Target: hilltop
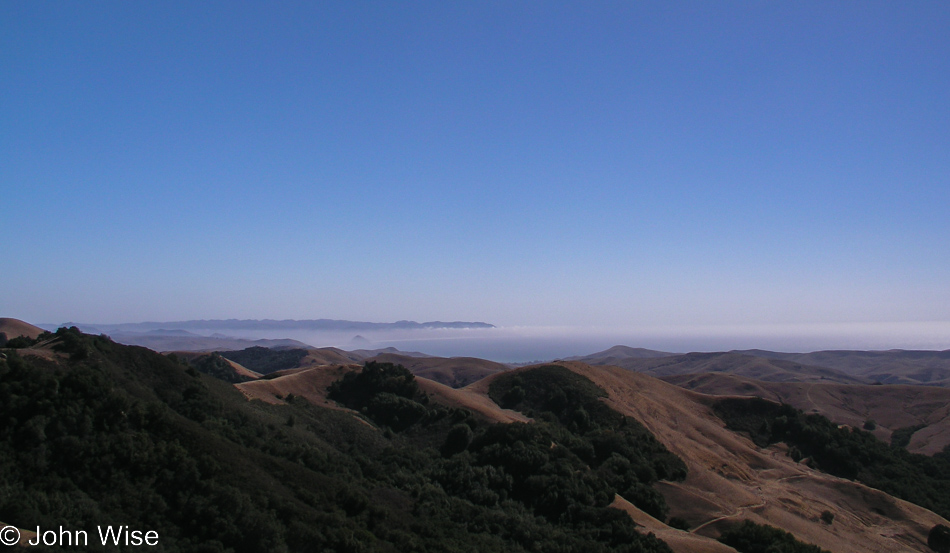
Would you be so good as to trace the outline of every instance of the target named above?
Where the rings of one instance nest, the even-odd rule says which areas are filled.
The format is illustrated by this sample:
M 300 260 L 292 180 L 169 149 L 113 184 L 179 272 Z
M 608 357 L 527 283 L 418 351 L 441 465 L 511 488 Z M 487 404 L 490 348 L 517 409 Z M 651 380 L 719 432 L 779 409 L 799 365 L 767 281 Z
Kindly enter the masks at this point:
M 0 318 L 0 348 L 7 340 L 23 336 L 32 339 L 36 338 L 45 331 L 41 328 L 17 319 L 11 318 Z

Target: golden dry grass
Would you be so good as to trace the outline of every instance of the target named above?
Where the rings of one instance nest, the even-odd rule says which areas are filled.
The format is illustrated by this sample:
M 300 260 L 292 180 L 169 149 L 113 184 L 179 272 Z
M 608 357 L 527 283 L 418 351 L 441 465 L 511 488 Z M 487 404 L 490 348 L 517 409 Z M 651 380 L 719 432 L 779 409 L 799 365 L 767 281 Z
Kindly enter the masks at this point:
M 529 418 L 518 412 L 502 408 L 492 401 L 481 388 L 475 386 L 478 382 L 465 388 L 455 389 L 435 381 L 417 377 L 420 388 L 428 394 L 433 401 L 452 407 L 459 407 L 470 410 L 491 422 L 507 423 L 512 422 L 529 422 Z
M 276 378 L 262 379 L 241 383 L 234 385 L 249 399 L 257 399 L 267 403 L 278 404 L 285 403 L 284 398 L 291 394 L 305 398 L 313 404 L 333 409 L 348 410 L 327 398 L 327 389 L 331 383 L 343 377 L 348 372 L 360 369 L 357 365 L 325 365 L 316 367 L 295 370 Z

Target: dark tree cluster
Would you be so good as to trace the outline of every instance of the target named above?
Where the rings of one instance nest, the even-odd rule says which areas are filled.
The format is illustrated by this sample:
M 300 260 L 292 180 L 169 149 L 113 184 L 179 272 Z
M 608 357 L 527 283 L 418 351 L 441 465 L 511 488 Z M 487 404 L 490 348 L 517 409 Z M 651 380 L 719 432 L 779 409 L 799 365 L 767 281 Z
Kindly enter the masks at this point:
M 489 395 L 502 406 L 520 411 L 546 424 L 554 443 L 571 452 L 583 464 L 590 467 L 607 484 L 611 494 L 617 493 L 660 520 L 664 520 L 668 510 L 664 498 L 651 487 L 657 480 L 680 480 L 686 477 L 686 464 L 669 451 L 636 420 L 616 412 L 600 399 L 607 394 L 588 379 L 561 366 L 549 365 L 496 378 L 490 386 Z
M 267 348 L 259 346 L 254 346 L 243 350 L 217 352 L 218 354 L 262 375 L 266 375 L 278 371 L 297 367 L 303 358 L 308 355 L 307 350 L 299 348 Z
M 719 541 L 734 548 L 740 553 L 829 553 L 816 546 L 800 542 L 791 534 L 780 529 L 765 525 L 756 524 L 747 520 L 722 534 Z
M 223 356 L 216 352 L 205 355 L 202 355 L 190 361 L 189 365 L 200 372 L 221 380 L 232 383 L 239 383 L 251 380 L 253 378 L 237 373 L 234 369 Z

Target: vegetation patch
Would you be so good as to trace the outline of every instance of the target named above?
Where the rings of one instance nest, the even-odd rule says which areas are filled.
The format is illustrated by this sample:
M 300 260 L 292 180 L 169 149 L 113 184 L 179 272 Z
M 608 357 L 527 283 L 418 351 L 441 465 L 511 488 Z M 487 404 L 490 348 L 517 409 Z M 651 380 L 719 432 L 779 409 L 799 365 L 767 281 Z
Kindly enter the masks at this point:
M 798 541 L 793 535 L 780 529 L 765 525 L 756 524 L 752 521 L 746 520 L 741 524 L 734 527 L 725 532 L 718 540 L 723 543 L 734 548 L 740 553 L 829 553 L 816 546 Z
M 840 427 L 821 415 L 804 413 L 790 406 L 756 398 L 733 398 L 719 401 L 714 406 L 714 410 L 730 429 L 748 434 L 756 444 L 763 447 L 780 441 L 790 445 L 790 455 L 796 460 L 808 458 L 811 465 L 820 470 L 840 477 L 855 480 L 931 510 L 946 518 L 950 515 L 950 446 L 931 457 L 910 453 L 900 445 L 892 445 L 879 441 L 870 433 L 856 428 Z
M 217 352 L 222 356 L 239 364 L 248 369 L 264 375 L 279 371 L 298 367 L 300 363 L 308 354 L 308 350 L 299 348 L 285 349 L 276 349 L 254 346 L 243 350 L 235 351 L 225 351 Z
M 230 363 L 222 356 L 216 352 L 206 355 L 202 355 L 191 360 L 188 364 L 200 372 L 227 382 L 234 383 L 238 383 L 253 380 L 253 378 L 238 373 Z M 172 360 L 178 360 L 176 355 Z
M 901 448 L 906 448 L 909 444 L 914 433 L 926 427 L 926 424 L 919 424 L 914 426 L 899 428 L 893 431 L 891 438 L 891 446 Z
M 504 407 L 520 411 L 539 421 L 538 427 L 547 432 L 554 447 L 568 451 L 602 480 L 612 493 L 617 493 L 660 520 L 665 520 L 668 510 L 664 498 L 651 486 L 659 480 L 683 480 L 687 473 L 685 463 L 667 449 L 636 420 L 615 411 L 602 401 L 607 393 L 586 378 L 558 365 L 549 365 L 526 371 L 503 375 L 492 382 L 489 392 L 491 398 Z

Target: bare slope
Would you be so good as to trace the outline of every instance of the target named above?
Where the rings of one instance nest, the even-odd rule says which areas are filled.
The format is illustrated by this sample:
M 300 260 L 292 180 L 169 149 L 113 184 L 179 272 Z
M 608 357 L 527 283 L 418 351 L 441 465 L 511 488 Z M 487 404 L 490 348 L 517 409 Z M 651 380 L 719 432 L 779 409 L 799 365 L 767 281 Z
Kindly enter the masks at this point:
M 261 379 L 234 385 L 249 399 L 256 399 L 269 403 L 276 404 L 285 403 L 286 398 L 292 394 L 305 398 L 313 404 L 333 409 L 345 409 L 327 398 L 327 389 L 331 383 L 341 378 L 349 371 L 358 370 L 358 365 L 327 365 L 310 368 L 294 370 L 275 378 Z
M 927 551 L 927 533 L 935 524 L 948 522 L 931 512 L 857 483 L 822 474 L 792 461 L 781 448 L 759 449 L 747 438 L 727 430 L 709 406 L 716 398 L 689 391 L 647 376 L 615 367 L 593 367 L 579 363 L 559 363 L 589 378 L 608 392 L 608 401 L 614 409 L 637 418 L 667 447 L 686 461 L 691 473 L 684 482 L 660 484 L 674 515 L 687 519 L 696 534 L 715 537 L 725 525 L 746 518 L 788 530 L 800 539 L 834 552 L 864 551 L 868 552 Z M 837 514 L 832 525 L 821 523 L 820 516 L 825 509 Z
M 875 436 L 889 442 L 894 430 L 918 425 L 923 427 L 914 433 L 907 448 L 911 452 L 932 455 L 950 444 L 950 390 L 940 387 L 897 385 L 848 385 L 829 383 L 782 383 L 757 381 L 731 375 L 706 373 L 668 377 L 664 380 L 694 391 L 718 395 L 756 396 L 786 403 L 806 412 L 817 412 L 837 423 L 860 427 L 869 419 L 876 422 Z

